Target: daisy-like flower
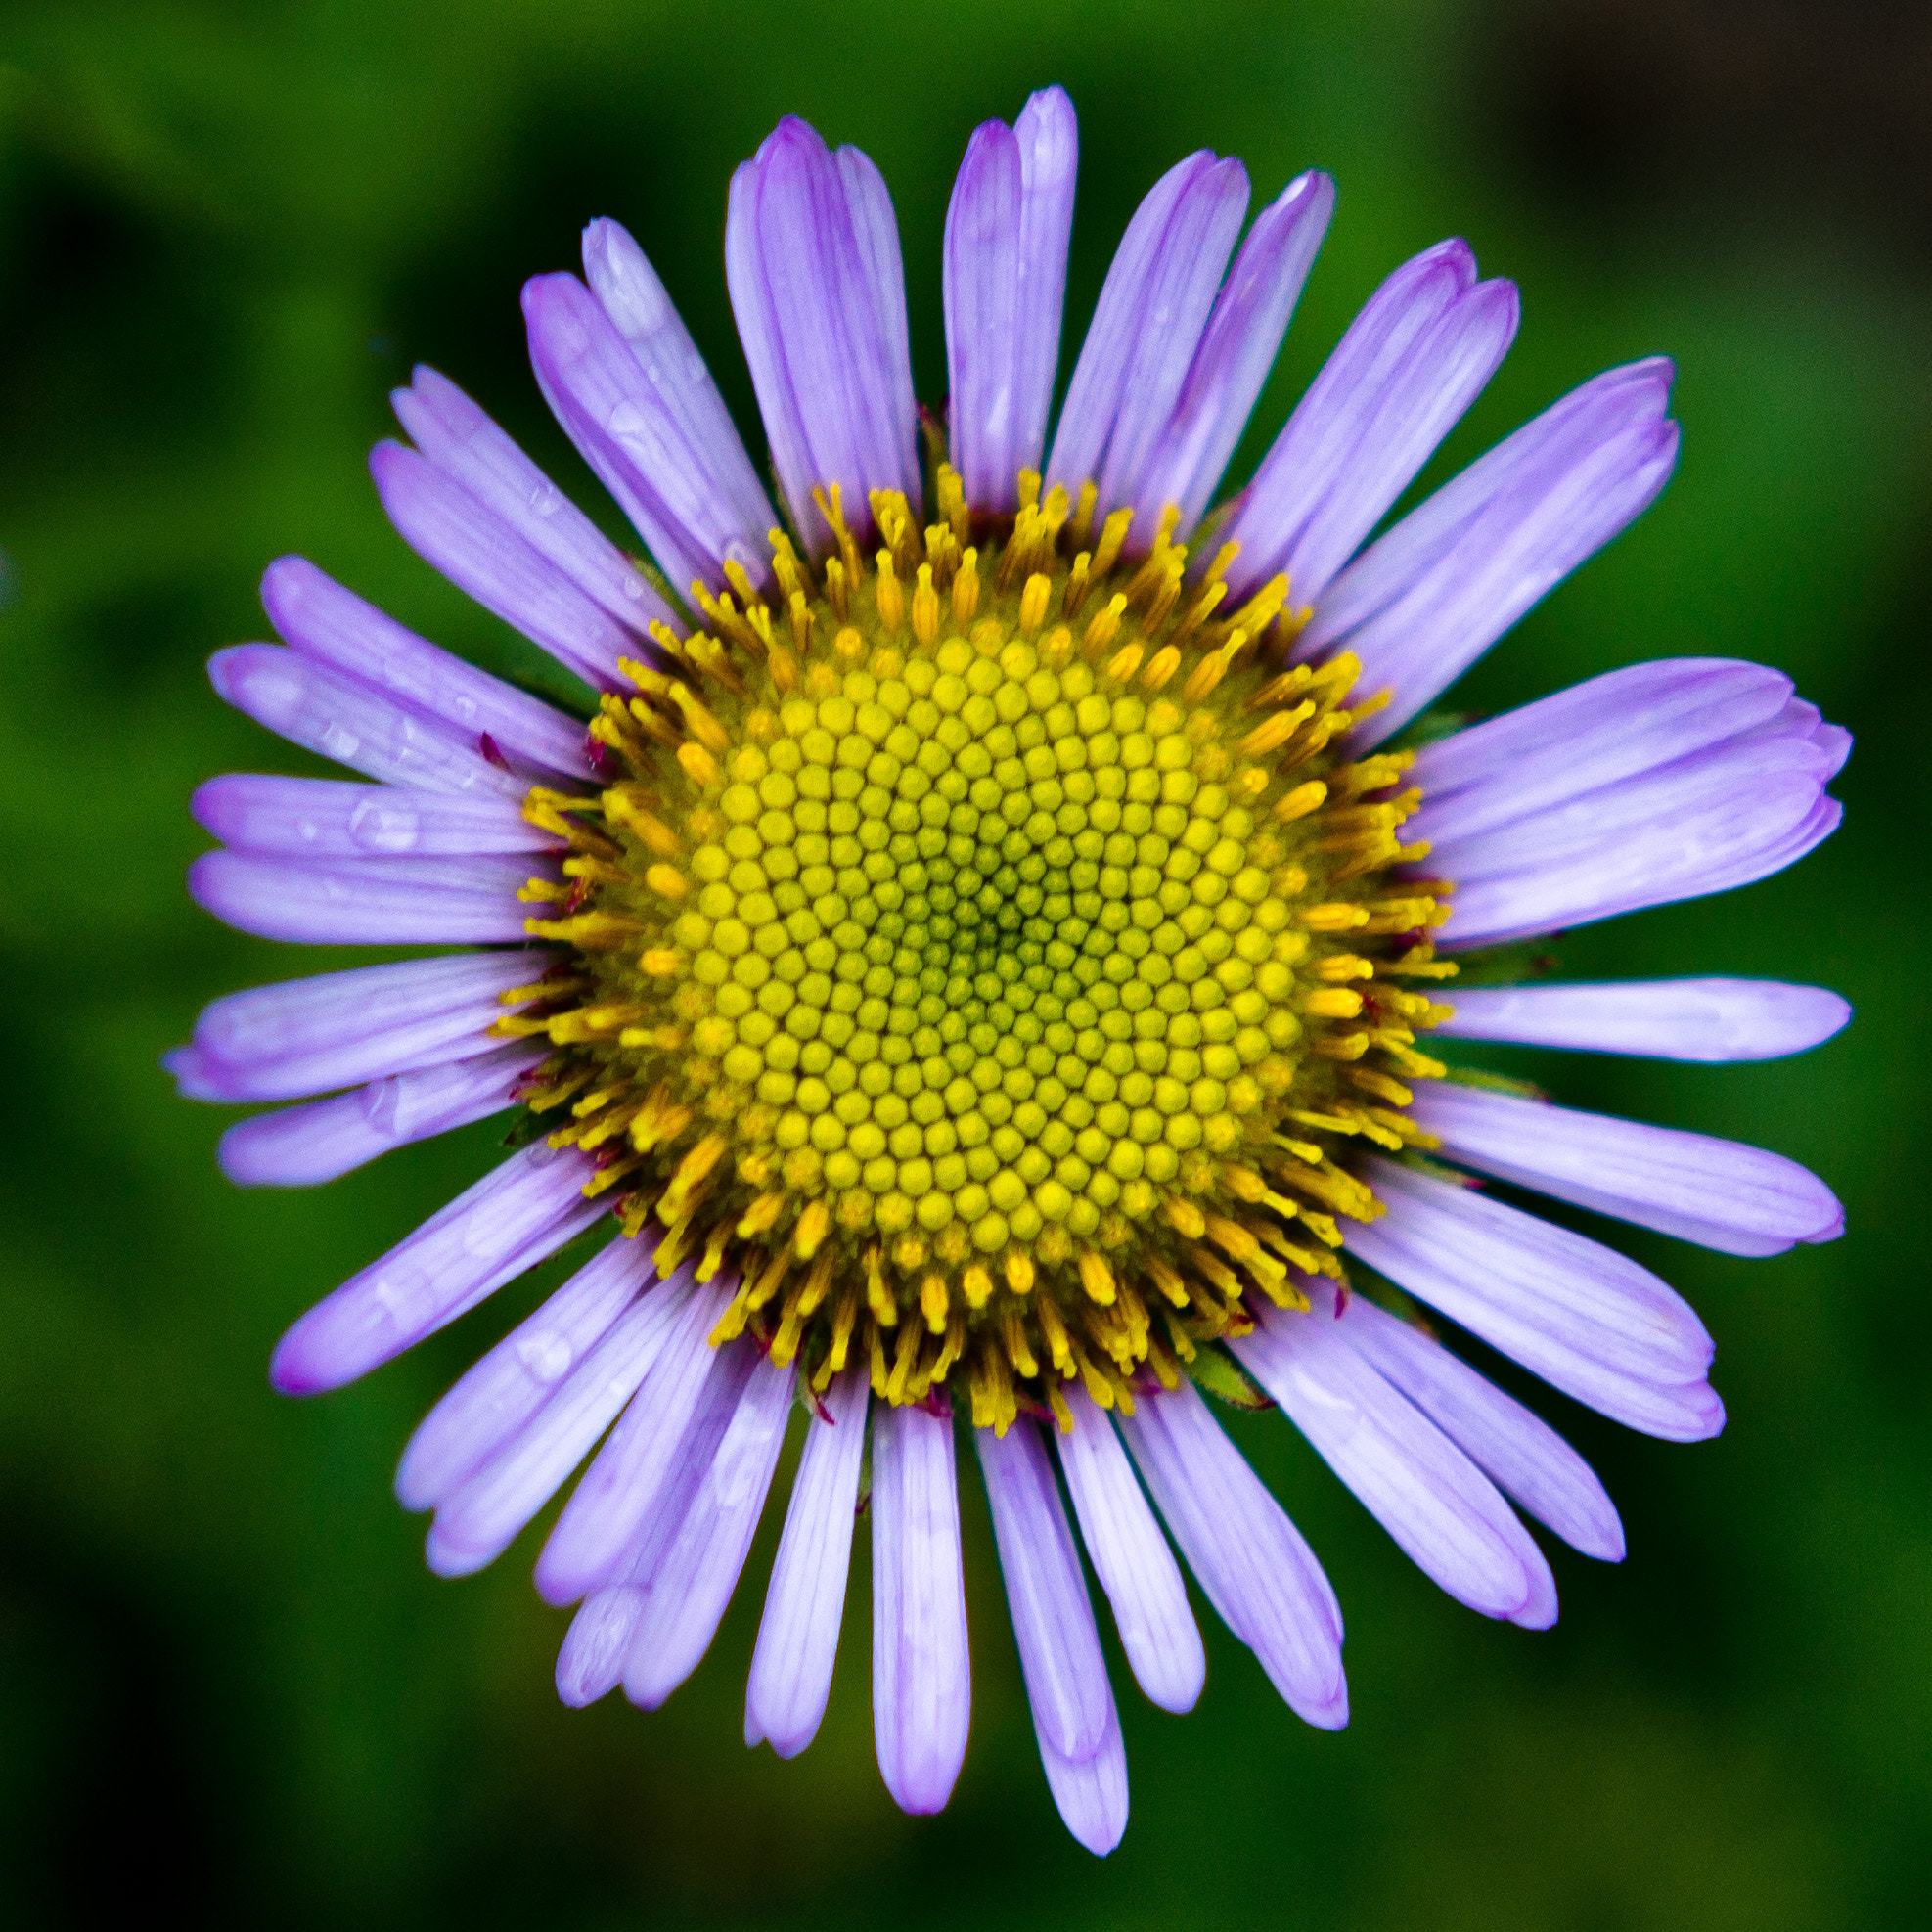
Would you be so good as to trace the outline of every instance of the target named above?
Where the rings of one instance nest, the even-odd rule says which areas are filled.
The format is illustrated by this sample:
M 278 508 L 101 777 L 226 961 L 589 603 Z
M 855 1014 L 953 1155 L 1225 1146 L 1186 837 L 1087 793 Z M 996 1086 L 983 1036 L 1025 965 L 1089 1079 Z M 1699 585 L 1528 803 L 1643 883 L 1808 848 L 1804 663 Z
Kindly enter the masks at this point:
M 726 272 L 773 459 L 777 510 L 655 274 L 614 221 L 585 231 L 583 277 L 540 275 L 523 292 L 533 368 L 557 419 L 631 520 L 655 569 L 615 549 L 449 381 L 420 369 L 372 466 L 390 518 L 426 560 L 592 688 L 586 723 L 449 656 L 296 558 L 268 570 L 263 602 L 283 640 L 215 655 L 221 696 L 363 782 L 230 775 L 197 792 L 196 815 L 221 842 L 190 874 L 196 899 L 237 927 L 283 940 L 467 949 L 242 992 L 211 1005 L 170 1065 L 195 1099 L 303 1101 L 230 1128 L 221 1161 L 242 1184 L 317 1184 L 406 1143 L 513 1109 L 510 1157 L 292 1325 L 273 1357 L 277 1387 L 309 1394 L 364 1375 L 597 1227 L 614 1236 L 451 1388 L 407 1445 L 396 1485 L 446 1576 L 490 1563 L 589 1458 L 536 1562 L 541 1595 L 575 1611 L 557 1665 L 562 1697 L 659 1704 L 700 1662 L 745 1561 L 795 1405 L 805 1433 L 749 1676 L 745 1738 L 802 1751 L 827 1708 L 861 1497 L 870 1495 L 876 1756 L 893 1798 L 914 1813 L 945 1805 L 968 1740 L 969 1672 L 955 1467 L 964 1443 L 980 1463 L 1042 1763 L 1067 1826 L 1096 1853 L 1117 1843 L 1128 1812 L 1122 1736 L 1079 1551 L 1084 1543 L 1141 1689 L 1175 1712 L 1199 1695 L 1204 1651 L 1162 1520 L 1210 1603 L 1308 1723 L 1344 1724 L 1341 1611 L 1315 1556 L 1198 1392 L 1264 1390 L 1421 1567 L 1470 1607 L 1534 1628 L 1555 1618 L 1551 1571 L 1516 1507 L 1593 1557 L 1623 1555 L 1617 1512 L 1574 1450 L 1435 1338 L 1416 1303 L 1633 1429 L 1688 1441 L 1722 1426 L 1705 1327 L 1665 1282 L 1617 1252 L 1480 1191 L 1482 1175 L 1737 1255 L 1832 1238 L 1843 1217 L 1822 1184 L 1778 1155 L 1449 1077 L 1424 1034 L 1718 1061 L 1791 1054 L 1832 1034 L 1848 1010 L 1828 991 L 1728 979 L 1456 990 L 1459 954 L 1764 877 L 1827 835 L 1847 740 L 1772 670 L 1712 658 L 1638 664 L 1450 736 L 1408 726 L 1526 609 L 1656 497 L 1677 455 L 1661 359 L 1589 381 L 1363 546 L 1508 349 L 1518 302 L 1452 240 L 1395 270 L 1347 332 L 1242 493 L 1206 515 L 1325 235 L 1333 185 L 1304 174 L 1247 227 L 1243 167 L 1201 152 L 1161 177 L 1127 227 L 1050 437 L 1077 151 L 1073 109 L 1053 89 L 971 137 L 945 228 L 946 412 L 917 410 L 896 221 L 874 164 L 786 119 L 731 183 Z

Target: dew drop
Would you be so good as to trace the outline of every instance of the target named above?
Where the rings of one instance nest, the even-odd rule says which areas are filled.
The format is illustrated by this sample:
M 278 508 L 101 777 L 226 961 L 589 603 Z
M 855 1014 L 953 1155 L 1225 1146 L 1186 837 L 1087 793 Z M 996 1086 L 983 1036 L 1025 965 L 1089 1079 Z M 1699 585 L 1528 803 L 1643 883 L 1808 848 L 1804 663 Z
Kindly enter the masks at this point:
M 415 850 L 420 838 L 420 818 L 415 811 L 397 807 L 372 799 L 366 799 L 356 807 L 349 820 L 348 831 L 352 842 L 365 849 L 384 853 L 400 853 Z
M 516 1351 L 518 1360 L 534 1379 L 547 1386 L 555 1383 L 566 1372 L 574 1359 L 574 1352 L 567 1337 L 554 1330 L 538 1330 L 518 1342 Z

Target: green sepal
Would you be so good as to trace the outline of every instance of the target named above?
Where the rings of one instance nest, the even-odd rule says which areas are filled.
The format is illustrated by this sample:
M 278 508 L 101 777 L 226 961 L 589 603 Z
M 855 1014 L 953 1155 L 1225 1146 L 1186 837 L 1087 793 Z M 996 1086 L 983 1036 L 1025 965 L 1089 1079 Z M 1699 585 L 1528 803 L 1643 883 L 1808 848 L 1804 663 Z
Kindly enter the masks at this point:
M 1459 970 L 1454 979 L 1446 983 L 1443 997 L 1453 1002 L 1454 992 L 1473 987 L 1508 985 L 1547 977 L 1556 967 L 1556 958 L 1544 941 L 1526 941 L 1474 950 L 1455 956 Z
M 1447 1082 L 1475 1089 L 1542 1101 L 1549 1100 L 1547 1092 L 1534 1083 L 1505 1076 L 1487 1070 L 1452 1064 L 1441 1077 Z
M 1275 1404 L 1225 1352 L 1217 1348 L 1201 1348 L 1187 1367 L 1188 1372 L 1199 1387 L 1231 1406 L 1244 1411 L 1261 1411 L 1275 1408 Z
M 1472 1177 L 1461 1170 L 1435 1160 L 1412 1147 L 1384 1157 L 1412 1171 L 1459 1188 L 1469 1189 L 1479 1185 Z
M 525 1106 L 506 1135 L 502 1144 L 507 1148 L 520 1148 L 530 1145 L 540 1138 L 555 1130 L 556 1123 L 552 1122 Z
M 1473 721 L 1474 714 L 1448 710 L 1430 710 L 1419 715 L 1391 737 L 1387 744 L 1381 748 L 1391 751 L 1416 750 L 1423 746 L 1451 737 L 1464 729 Z

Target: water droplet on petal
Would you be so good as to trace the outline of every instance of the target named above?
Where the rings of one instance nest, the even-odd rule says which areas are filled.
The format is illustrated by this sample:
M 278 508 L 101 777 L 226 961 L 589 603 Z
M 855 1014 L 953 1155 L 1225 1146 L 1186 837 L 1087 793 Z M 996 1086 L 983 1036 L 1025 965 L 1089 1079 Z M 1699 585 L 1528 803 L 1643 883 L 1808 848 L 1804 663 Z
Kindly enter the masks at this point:
M 571 1365 L 575 1355 L 568 1339 L 556 1331 L 538 1330 L 519 1341 L 515 1348 L 518 1360 L 534 1379 L 545 1385 L 553 1384 L 562 1377 Z
M 375 799 L 364 799 L 350 816 L 348 830 L 352 842 L 368 850 L 385 853 L 399 853 L 416 849 L 420 835 L 420 819 L 417 812 Z

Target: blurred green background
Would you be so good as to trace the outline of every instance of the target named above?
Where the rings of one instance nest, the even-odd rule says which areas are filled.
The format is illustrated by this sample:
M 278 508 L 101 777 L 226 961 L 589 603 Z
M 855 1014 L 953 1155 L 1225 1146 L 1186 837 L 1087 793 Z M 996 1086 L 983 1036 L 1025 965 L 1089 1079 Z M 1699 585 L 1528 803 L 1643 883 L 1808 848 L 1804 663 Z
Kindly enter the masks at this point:
M 1925 619 L 1932 573 L 1932 35 L 1924 6 L 1414 0 L 1402 5 L 678 5 L 633 0 L 310 0 L 283 5 L 13 3 L 0 12 L 0 774 L 10 855 L 0 906 L 8 1139 L 0 1236 L 0 1913 L 19 1926 L 146 1916 L 253 1925 L 1140 1925 L 1826 1929 L 1924 1922 L 1932 1674 L 1923 1092 Z M 583 221 L 616 214 L 651 252 L 758 448 L 720 269 L 727 174 L 786 110 L 876 157 L 898 200 L 921 391 L 944 392 L 938 253 L 951 175 L 971 126 L 1057 77 L 1078 103 L 1084 151 L 1068 314 L 1076 342 L 1122 223 L 1156 173 L 1200 144 L 1245 157 L 1259 199 L 1315 163 L 1338 176 L 1339 213 L 1236 471 L 1250 465 L 1360 300 L 1406 255 L 1453 232 L 1524 289 L 1521 341 L 1424 484 L 1601 366 L 1662 349 L 1679 358 L 1683 466 L 1661 505 L 1509 636 L 1462 692 L 1485 710 L 1646 654 L 1728 653 L 1775 662 L 1858 735 L 1842 833 L 1783 878 L 1574 935 L 1559 956 L 1573 975 L 1737 972 L 1833 983 L 1859 1006 L 1851 1032 L 1804 1059 L 1733 1069 L 1497 1056 L 1579 1102 L 1755 1139 L 1816 1166 L 1847 1199 L 1845 1240 L 1759 1265 L 1619 1233 L 1695 1300 L 1715 1334 L 1730 1427 L 1716 1444 L 1672 1449 L 1539 1398 L 1601 1470 L 1626 1516 L 1631 1560 L 1607 1570 L 1554 1550 L 1564 1619 L 1537 1637 L 1464 1613 L 1415 1573 L 1277 1415 L 1231 1423 L 1324 1556 L 1349 1615 L 1353 1728 L 1336 1737 L 1303 1729 L 1217 1625 L 1202 1707 L 1180 1722 L 1122 1688 L 1135 1812 L 1123 1848 L 1100 1865 L 1063 1836 L 1038 1769 L 976 1482 L 966 1500 L 976 1709 L 966 1771 L 942 1820 L 903 1820 L 871 1759 L 864 1530 L 832 1711 L 814 1749 L 787 1767 L 740 1743 L 742 1688 L 778 1511 L 705 1668 L 659 1715 L 558 1706 L 550 1667 L 563 1625 L 530 1591 L 534 1533 L 481 1579 L 435 1582 L 387 1484 L 407 1431 L 451 1377 L 530 1302 L 521 1286 L 355 1389 L 304 1405 L 270 1397 L 263 1366 L 282 1326 L 477 1173 L 496 1138 L 486 1125 L 307 1196 L 235 1192 L 211 1161 L 223 1115 L 176 1101 L 155 1063 L 208 997 L 323 961 L 224 931 L 185 900 L 191 786 L 218 770 L 300 765 L 207 691 L 208 651 L 264 632 L 253 593 L 264 562 L 296 548 L 431 636 L 492 665 L 523 663 L 507 632 L 433 577 L 384 526 L 362 465 L 416 359 L 457 378 L 614 529 L 527 376 L 516 294 L 526 274 L 572 265 Z

